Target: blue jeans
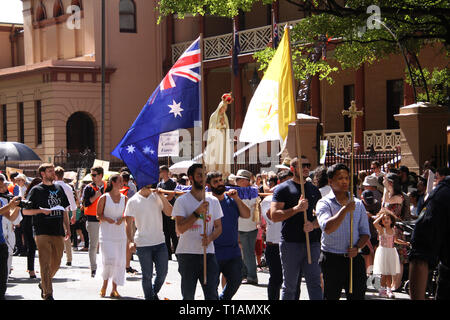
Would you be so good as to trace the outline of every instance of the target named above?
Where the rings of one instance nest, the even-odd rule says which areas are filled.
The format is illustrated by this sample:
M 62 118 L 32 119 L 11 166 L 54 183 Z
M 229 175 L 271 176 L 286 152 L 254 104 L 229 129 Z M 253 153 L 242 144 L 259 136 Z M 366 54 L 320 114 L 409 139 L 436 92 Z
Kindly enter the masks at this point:
M 165 280 L 168 270 L 168 251 L 165 243 L 152 246 L 137 247 L 136 252 L 138 256 L 142 271 L 142 284 L 144 295 L 146 300 L 155 300 L 156 296 L 160 290 Z M 153 264 L 155 264 L 156 274 L 154 284 L 152 284 L 153 268 Z
M 207 272 L 206 285 L 204 284 L 203 263 L 203 254 L 178 254 L 176 255 L 179 265 L 178 270 L 181 276 L 181 292 L 184 300 L 194 300 L 197 283 L 197 281 L 200 281 L 204 295 L 205 300 L 218 300 L 218 294 L 217 290 L 219 274 L 219 266 L 216 259 L 215 254 L 207 254 Z
M 226 279 L 226 284 L 222 292 L 219 296 L 219 300 L 231 300 L 236 293 L 240 286 L 242 281 L 242 259 L 240 256 L 235 258 L 226 260 L 218 261 L 220 273 L 224 275 Z M 218 277 L 218 286 L 220 281 Z
M 258 230 L 257 229 L 247 232 L 243 232 L 239 231 L 239 237 L 242 247 L 243 255 L 243 259 L 246 271 L 243 272 L 243 278 L 247 278 L 248 280 L 257 281 L 257 277 L 255 247 Z
M 310 242 L 311 256 L 311 264 L 308 264 L 306 243 L 284 242 L 283 240 L 280 244 L 280 250 L 283 273 L 282 300 L 294 300 L 299 291 L 299 285 L 302 274 L 305 278 L 309 297 L 310 300 L 323 300 L 323 295 L 320 276 L 321 272 L 321 268 L 318 262 L 320 255 L 320 242 Z

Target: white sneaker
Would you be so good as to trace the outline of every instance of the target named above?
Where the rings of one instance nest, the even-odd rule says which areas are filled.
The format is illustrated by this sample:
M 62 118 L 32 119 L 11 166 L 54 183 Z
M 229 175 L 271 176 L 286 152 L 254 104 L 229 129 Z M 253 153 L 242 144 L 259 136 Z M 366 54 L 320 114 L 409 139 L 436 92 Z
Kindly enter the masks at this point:
M 384 298 L 388 297 L 388 295 L 386 289 L 387 288 L 381 287 L 383 288 L 379 289 L 379 294 L 378 292 L 379 297 L 384 297 Z
M 394 294 L 389 287 L 387 290 L 387 297 L 391 299 L 395 299 L 395 295 Z
M 84 247 L 85 243 L 83 241 L 79 243 L 78 246 L 82 248 Z

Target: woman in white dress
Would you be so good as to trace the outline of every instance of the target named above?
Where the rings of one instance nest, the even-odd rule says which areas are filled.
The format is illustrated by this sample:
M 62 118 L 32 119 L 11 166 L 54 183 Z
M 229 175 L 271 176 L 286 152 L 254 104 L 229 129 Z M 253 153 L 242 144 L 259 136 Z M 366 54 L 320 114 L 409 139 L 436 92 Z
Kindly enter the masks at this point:
M 122 177 L 116 173 L 110 177 L 104 194 L 100 197 L 97 208 L 97 218 L 100 222 L 100 231 L 99 238 L 101 258 L 101 275 L 104 281 L 100 293 L 101 298 L 105 296 L 109 279 L 112 279 L 112 290 L 110 296 L 113 298 L 121 298 L 117 290 L 117 285 L 121 286 L 125 283 L 126 253 L 127 239 L 126 235 L 124 211 L 126 206 L 127 197 L 120 193 L 123 183 Z

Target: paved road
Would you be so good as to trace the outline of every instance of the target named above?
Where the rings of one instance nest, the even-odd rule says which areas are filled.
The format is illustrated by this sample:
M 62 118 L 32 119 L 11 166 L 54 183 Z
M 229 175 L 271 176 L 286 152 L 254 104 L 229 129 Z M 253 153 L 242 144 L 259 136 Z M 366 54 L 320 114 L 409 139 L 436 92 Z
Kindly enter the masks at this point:
M 54 298 L 58 300 L 106 300 L 110 299 L 108 295 L 110 291 L 110 287 L 107 289 L 107 298 L 99 298 L 99 291 L 103 282 L 99 277 L 91 278 L 90 273 L 88 252 L 74 251 L 72 266 L 67 268 L 65 254 L 63 257 L 60 269 L 53 280 Z M 38 271 L 37 275 L 37 279 L 30 279 L 26 270 L 27 266 L 25 257 L 14 256 L 13 259 L 13 269 L 10 276 L 7 289 L 6 296 L 7 300 L 41 300 L 38 285 L 40 276 L 39 271 L 39 262 L 36 255 L 35 266 Z M 269 276 L 268 272 L 258 272 L 259 285 L 241 285 L 233 300 L 267 300 L 267 285 Z M 127 274 L 125 286 L 118 288 L 118 292 L 122 295 L 123 299 L 135 300 L 136 299 L 142 300 L 144 298 L 141 283 L 140 265 L 135 254 L 135 261 L 131 261 L 131 266 L 139 271 L 136 275 Z M 180 289 L 180 276 L 177 269 L 178 265 L 176 261 L 169 261 L 169 271 L 165 282 L 159 294 L 160 299 L 177 300 L 182 300 Z M 372 300 L 379 300 L 374 289 L 369 287 L 366 297 Z M 301 300 L 307 300 L 308 296 L 304 280 L 301 285 Z M 203 294 L 199 284 L 196 291 L 195 300 L 203 300 Z M 397 300 L 409 300 L 409 297 L 403 293 L 396 293 Z

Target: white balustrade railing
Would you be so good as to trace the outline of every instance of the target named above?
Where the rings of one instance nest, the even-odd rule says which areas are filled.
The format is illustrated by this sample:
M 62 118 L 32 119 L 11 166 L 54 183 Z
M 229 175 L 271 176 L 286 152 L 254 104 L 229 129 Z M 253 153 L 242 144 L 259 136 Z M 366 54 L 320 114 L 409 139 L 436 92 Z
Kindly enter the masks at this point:
M 332 147 L 334 149 L 338 151 L 348 151 L 351 146 L 351 133 L 349 132 L 338 132 L 336 133 L 332 133 L 324 134 L 324 138 L 329 141 L 328 142 L 328 147 Z
M 271 25 L 241 31 L 238 31 L 241 50 L 240 54 L 244 54 L 256 52 L 264 49 L 272 39 Z M 203 60 L 209 60 L 227 57 L 231 56 L 233 43 L 233 33 L 229 33 L 217 36 L 204 38 L 204 47 Z M 191 40 L 187 42 L 172 44 L 172 63 L 176 63 L 175 62 L 192 42 Z M 295 20 L 293 21 L 279 23 L 279 38 L 281 39 L 285 25 L 289 23 L 291 26 L 296 24 L 301 20 Z
M 401 129 L 396 129 L 392 130 L 378 130 L 364 131 L 364 151 L 370 151 L 372 145 L 374 151 L 395 151 L 400 146 L 401 134 Z M 351 146 L 351 132 L 338 132 L 336 133 L 328 133 L 324 135 L 325 139 L 328 140 L 329 146 L 337 150 L 343 150 L 347 151 Z
M 369 152 L 371 145 L 375 151 L 395 151 L 400 145 L 401 136 L 401 132 L 400 128 L 395 130 L 380 130 L 364 131 L 364 149 Z

